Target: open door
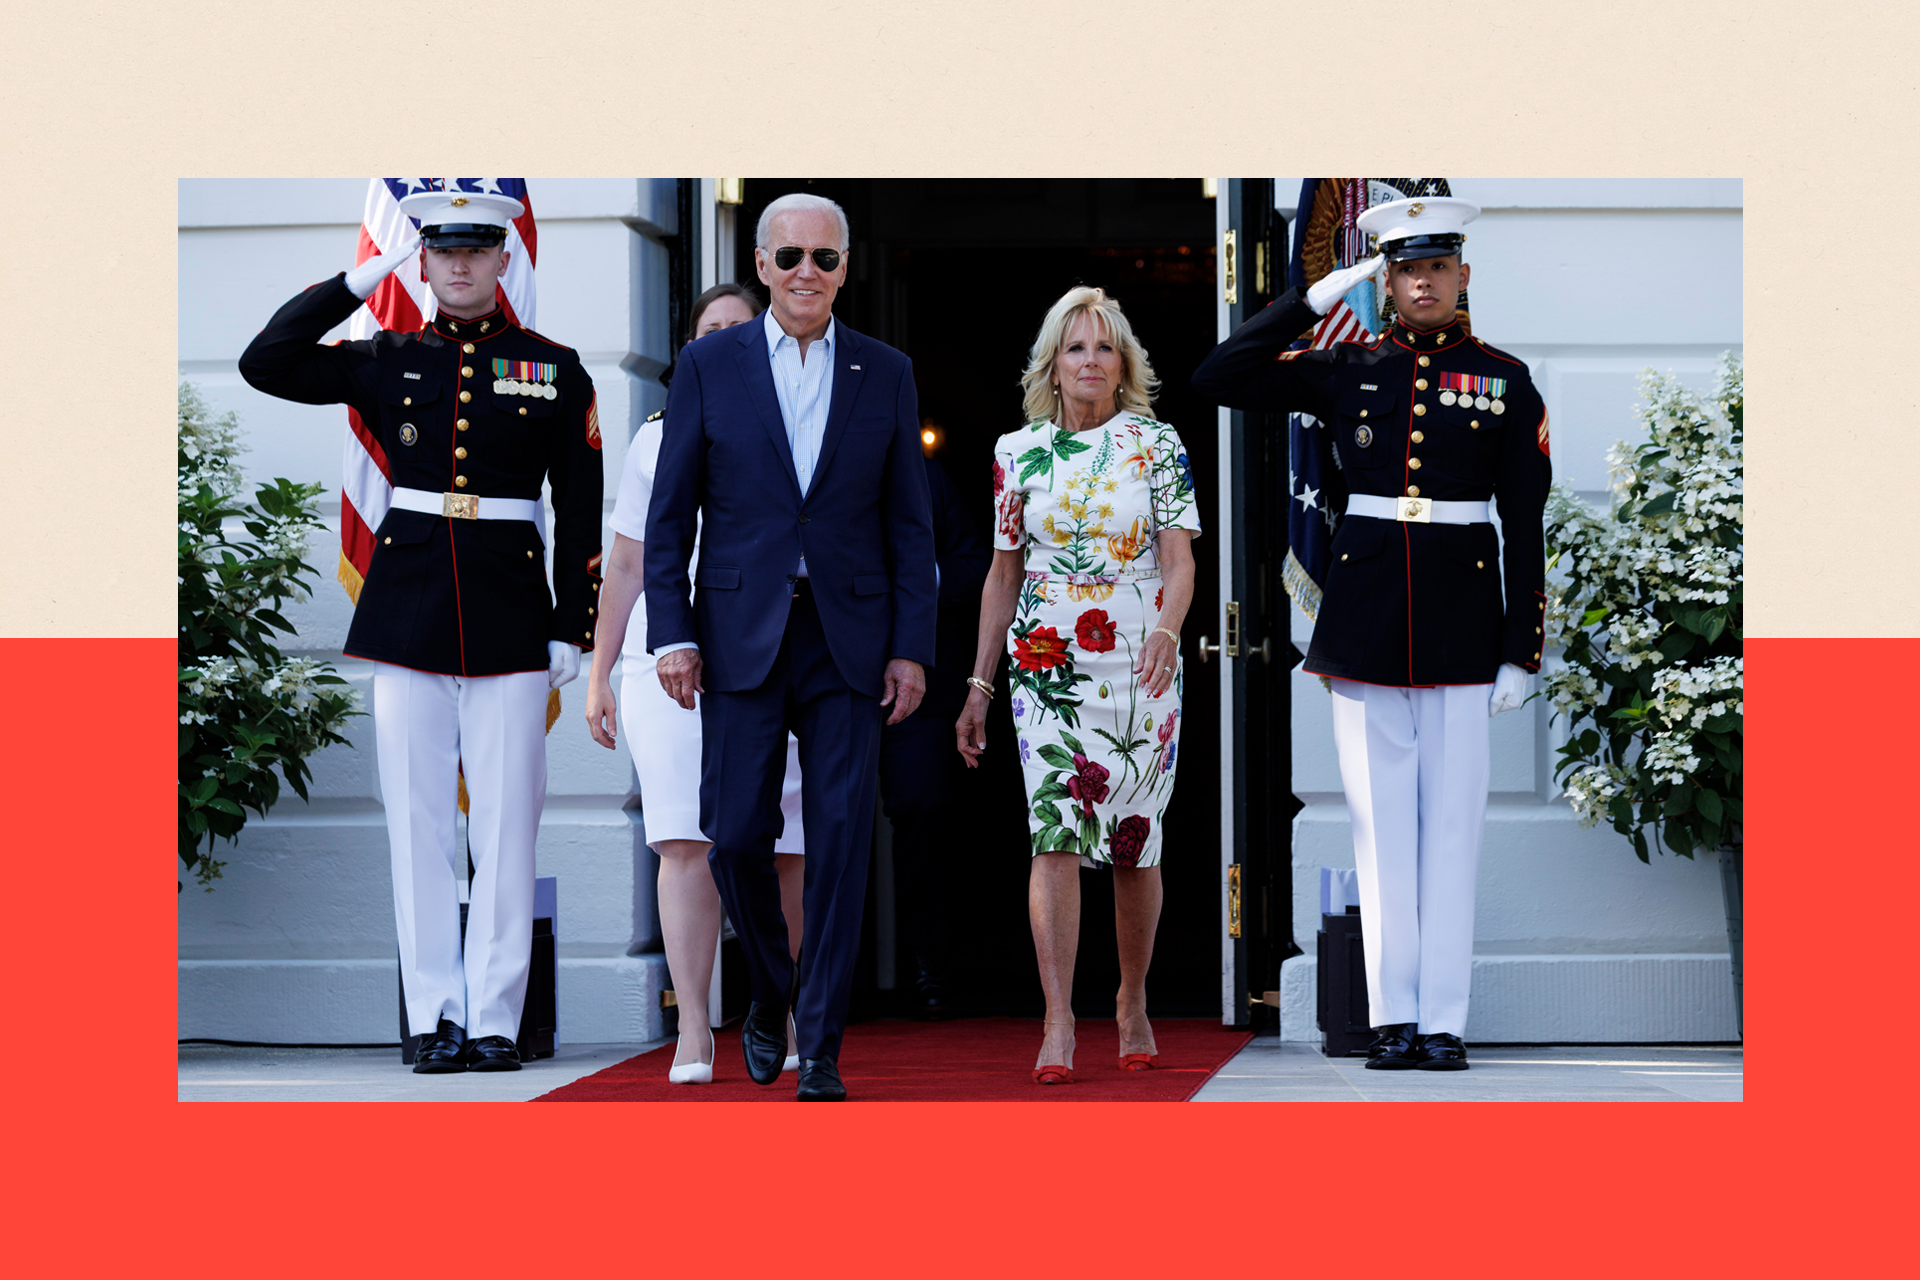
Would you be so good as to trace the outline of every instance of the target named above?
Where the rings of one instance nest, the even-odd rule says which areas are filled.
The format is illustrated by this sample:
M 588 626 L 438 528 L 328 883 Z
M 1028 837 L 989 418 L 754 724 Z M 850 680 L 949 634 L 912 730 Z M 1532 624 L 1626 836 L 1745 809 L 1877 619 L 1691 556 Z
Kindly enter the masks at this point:
M 1289 672 L 1300 657 L 1288 638 L 1285 595 L 1280 574 L 1287 548 L 1287 436 L 1284 416 L 1223 409 L 1218 411 L 1219 508 L 1213 523 L 1223 541 L 1218 566 L 1220 604 L 1213 631 L 1200 639 L 1200 660 L 1219 664 L 1221 846 L 1220 850 L 1221 1020 L 1225 1026 L 1278 1029 L 1279 964 L 1297 951 L 1292 941 L 1289 826 L 1297 805 L 1291 792 Z M 1241 322 L 1273 301 L 1285 283 L 1287 227 L 1275 210 L 1273 179 L 1217 179 L 1218 337 L 1224 339 Z

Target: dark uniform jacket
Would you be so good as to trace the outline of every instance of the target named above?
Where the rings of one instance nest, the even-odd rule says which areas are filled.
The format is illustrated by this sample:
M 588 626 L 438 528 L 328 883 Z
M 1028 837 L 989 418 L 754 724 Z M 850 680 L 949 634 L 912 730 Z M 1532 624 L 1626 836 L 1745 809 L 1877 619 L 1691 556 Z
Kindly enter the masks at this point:
M 1399 687 L 1490 683 L 1503 662 L 1537 672 L 1543 648 L 1544 564 L 1543 509 L 1551 478 L 1546 410 L 1522 362 L 1470 336 L 1458 322 L 1423 334 L 1397 323 L 1381 336 L 1321 350 L 1286 350 L 1320 319 L 1294 289 L 1244 324 L 1204 360 L 1192 379 L 1198 393 L 1229 407 L 1310 414 L 1319 421 L 1311 435 L 1336 464 L 1320 468 L 1333 489 L 1320 500 L 1342 510 L 1348 493 L 1445 501 L 1496 501 L 1502 534 L 1486 523 L 1460 525 L 1346 516 L 1335 535 L 1319 613 L 1304 669 L 1315 674 Z M 1458 388 L 1467 379 L 1495 379 L 1498 384 L 1465 382 L 1480 391 L 1462 400 Z
M 239 371 L 250 385 L 268 394 L 308 404 L 344 403 L 351 407 L 386 456 L 394 486 L 440 493 L 540 500 L 543 477 L 552 483 L 554 590 L 549 590 L 541 534 L 531 521 L 459 518 L 392 508 L 374 532 L 374 549 L 344 649 L 348 655 L 441 674 L 480 676 L 547 669 L 550 639 L 591 649 L 599 575 L 603 472 L 594 388 L 576 353 L 506 319 L 499 311 L 467 321 L 441 314 L 416 334 L 383 330 L 372 339 L 321 345 L 317 340 L 362 304 L 337 276 L 302 292 L 277 312 L 240 358 Z M 551 366 L 518 381 L 548 380 L 556 396 L 501 393 L 495 360 Z

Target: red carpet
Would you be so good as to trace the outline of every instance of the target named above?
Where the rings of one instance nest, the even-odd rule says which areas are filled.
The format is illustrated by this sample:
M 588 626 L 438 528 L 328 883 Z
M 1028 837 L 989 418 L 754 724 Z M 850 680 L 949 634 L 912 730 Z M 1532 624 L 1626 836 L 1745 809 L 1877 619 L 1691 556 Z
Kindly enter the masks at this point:
M 1142 1073 L 1119 1070 L 1117 1029 L 1111 1020 L 1081 1019 L 1077 1031 L 1074 1084 L 1048 1087 L 1034 1085 L 1031 1074 L 1042 1031 L 1039 1020 L 1002 1017 L 935 1023 L 880 1021 L 848 1027 L 839 1064 L 851 1101 L 1179 1102 L 1187 1100 L 1252 1037 L 1205 1019 L 1155 1020 L 1159 1067 Z M 533 1099 L 569 1102 L 793 1102 L 796 1078 L 791 1072 L 769 1087 L 756 1086 L 745 1077 L 737 1023 L 716 1033 L 718 1052 L 713 1083 L 702 1086 L 669 1085 L 666 1078 L 675 1048 L 671 1044 L 632 1058 Z

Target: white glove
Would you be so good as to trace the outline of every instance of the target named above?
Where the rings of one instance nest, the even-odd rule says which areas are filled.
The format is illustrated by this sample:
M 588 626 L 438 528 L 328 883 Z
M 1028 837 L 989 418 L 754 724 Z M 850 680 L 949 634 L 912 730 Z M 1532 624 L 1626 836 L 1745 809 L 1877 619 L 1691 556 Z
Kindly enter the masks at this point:
M 1505 663 L 1499 667 L 1490 697 L 1489 716 L 1519 708 L 1527 697 L 1531 678 L 1524 669 L 1515 664 Z
M 548 641 L 549 661 L 549 684 L 551 689 L 558 689 L 578 677 L 581 650 L 569 642 Z
M 1358 284 L 1372 276 L 1378 269 L 1382 261 L 1381 256 L 1376 255 L 1345 269 L 1333 271 L 1311 286 L 1306 293 L 1306 302 L 1316 314 L 1325 316 L 1337 301 Z
M 413 258 L 419 249 L 417 236 L 401 250 L 371 258 L 350 270 L 346 273 L 345 284 L 354 295 L 363 300 L 370 296 L 380 282 L 402 265 Z

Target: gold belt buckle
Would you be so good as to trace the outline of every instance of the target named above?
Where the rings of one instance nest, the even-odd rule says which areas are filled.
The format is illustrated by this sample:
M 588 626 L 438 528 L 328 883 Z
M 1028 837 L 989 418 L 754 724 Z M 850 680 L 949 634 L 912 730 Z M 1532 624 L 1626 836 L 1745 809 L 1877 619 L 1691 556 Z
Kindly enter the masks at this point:
M 443 495 L 443 515 L 452 518 L 478 520 L 478 497 L 473 495 L 462 495 L 448 492 Z
M 1405 522 L 1431 523 L 1431 506 L 1425 499 L 1403 496 L 1396 499 L 1397 503 L 1396 519 Z

